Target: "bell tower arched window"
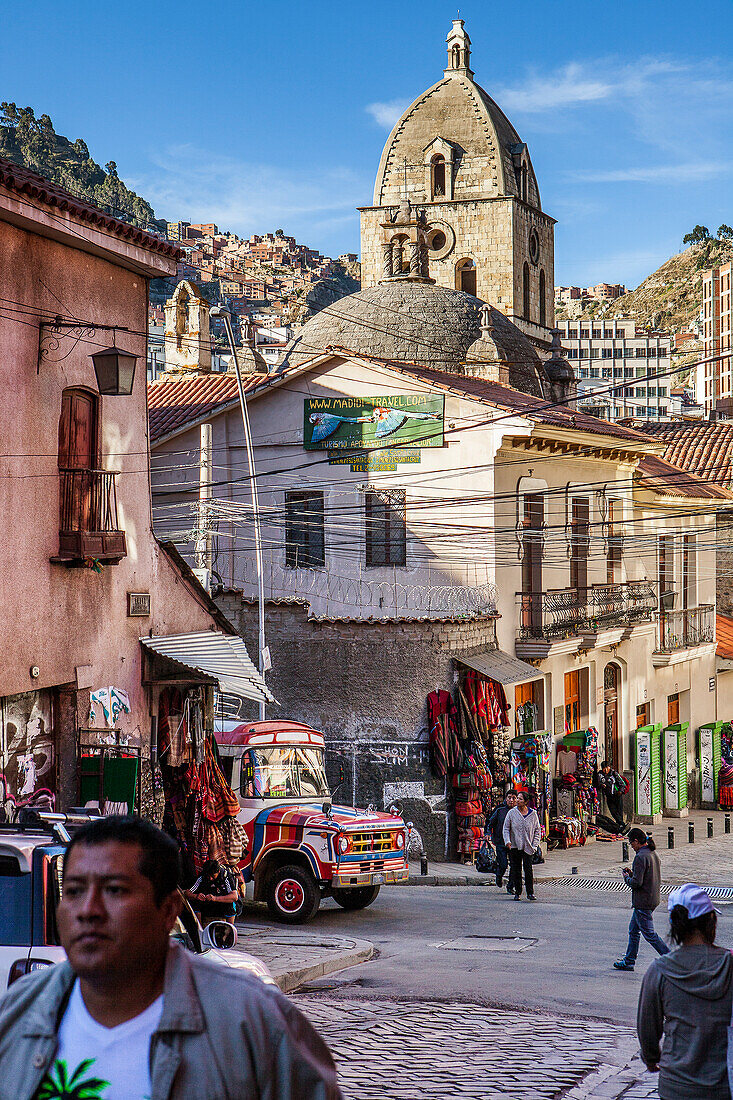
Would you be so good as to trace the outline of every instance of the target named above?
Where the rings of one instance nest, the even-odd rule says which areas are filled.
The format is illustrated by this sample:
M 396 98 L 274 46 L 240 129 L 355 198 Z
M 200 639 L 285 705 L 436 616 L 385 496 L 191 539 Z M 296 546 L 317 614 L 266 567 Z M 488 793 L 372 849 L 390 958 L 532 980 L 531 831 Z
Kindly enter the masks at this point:
M 525 320 L 530 320 L 530 273 L 528 264 L 525 260 L 523 267 L 523 281 L 522 304 L 522 315 Z
M 541 268 L 539 276 L 539 322 L 541 326 L 546 327 L 546 282 L 544 270 Z
M 470 294 L 475 297 L 477 293 L 477 271 L 472 259 L 466 258 L 459 261 L 456 265 L 456 289 Z
M 432 158 L 431 165 L 431 199 L 435 200 L 446 196 L 446 164 L 445 159 L 441 154 L 437 154 Z

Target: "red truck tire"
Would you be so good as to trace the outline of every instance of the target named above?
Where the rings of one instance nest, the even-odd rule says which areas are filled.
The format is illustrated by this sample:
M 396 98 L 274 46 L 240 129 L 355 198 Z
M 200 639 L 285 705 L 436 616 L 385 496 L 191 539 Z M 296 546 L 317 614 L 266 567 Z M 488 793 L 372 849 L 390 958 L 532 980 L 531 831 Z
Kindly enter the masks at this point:
M 284 923 L 293 924 L 305 923 L 313 918 L 318 910 L 321 898 L 318 886 L 312 875 L 302 867 L 297 865 L 285 865 L 274 870 L 268 877 L 265 889 L 265 899 L 271 916 Z

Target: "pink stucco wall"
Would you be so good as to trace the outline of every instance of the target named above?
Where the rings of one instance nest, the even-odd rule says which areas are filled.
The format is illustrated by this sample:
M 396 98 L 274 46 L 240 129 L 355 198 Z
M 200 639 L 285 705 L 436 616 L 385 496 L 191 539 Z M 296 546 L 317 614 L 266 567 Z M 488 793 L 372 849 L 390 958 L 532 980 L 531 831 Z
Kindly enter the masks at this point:
M 181 576 L 153 538 L 151 526 L 145 368 L 147 277 L 139 273 L 142 248 L 133 249 L 110 234 L 106 242 L 95 229 L 95 252 L 109 250 L 109 257 L 82 250 L 81 238 L 93 235 L 81 222 L 76 228 L 67 216 L 57 218 L 59 241 L 39 234 L 55 223 L 47 211 L 39 211 L 38 231 L 3 220 L 11 209 L 0 194 L 0 577 L 0 697 L 78 682 L 94 688 L 112 685 L 127 690 L 134 707 L 119 723 L 124 732 L 147 739 L 150 726 L 148 693 L 142 689 L 140 635 L 178 633 L 211 628 L 213 622 L 203 600 Z M 90 353 L 112 342 L 107 332 L 75 342 L 67 337 L 37 372 L 39 317 L 57 314 L 134 330 L 117 336 L 118 345 L 140 356 L 132 396 L 100 398 L 101 467 L 117 471 L 118 520 L 127 537 L 127 556 L 118 564 L 105 567 L 100 575 L 86 568 L 69 568 L 49 561 L 58 551 L 59 508 L 58 431 L 62 390 L 73 385 L 97 389 Z M 153 609 L 150 618 L 127 618 L 127 591 L 150 591 Z M 141 259 L 162 273 L 167 262 L 151 253 Z M 38 679 L 30 676 L 32 665 L 41 669 Z

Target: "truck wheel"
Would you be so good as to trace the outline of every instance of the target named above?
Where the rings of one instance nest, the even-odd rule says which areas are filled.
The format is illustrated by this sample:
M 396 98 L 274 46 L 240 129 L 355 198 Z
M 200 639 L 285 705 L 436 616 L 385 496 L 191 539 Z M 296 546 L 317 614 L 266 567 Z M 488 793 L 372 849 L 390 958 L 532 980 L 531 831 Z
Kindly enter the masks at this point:
M 332 893 L 335 901 L 346 910 L 356 910 L 366 908 L 375 900 L 378 895 L 380 890 L 380 885 L 370 886 L 347 888 L 339 888 L 333 889 Z
M 312 876 L 304 869 L 297 865 L 288 865 L 279 868 L 272 873 L 268 879 L 265 894 L 267 904 L 270 914 L 279 921 L 290 924 L 305 923 L 314 917 L 320 905 L 320 892 Z

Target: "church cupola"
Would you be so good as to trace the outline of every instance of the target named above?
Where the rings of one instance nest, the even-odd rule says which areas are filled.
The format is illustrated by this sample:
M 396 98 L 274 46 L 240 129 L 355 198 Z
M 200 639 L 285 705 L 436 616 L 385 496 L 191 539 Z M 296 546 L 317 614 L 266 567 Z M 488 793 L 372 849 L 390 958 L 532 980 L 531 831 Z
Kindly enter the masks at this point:
M 446 76 L 459 75 L 465 75 L 471 78 L 473 74 L 470 68 L 470 53 L 471 41 L 464 27 L 464 21 L 460 19 L 452 20 L 452 27 L 447 37 L 448 67 L 444 70 Z

